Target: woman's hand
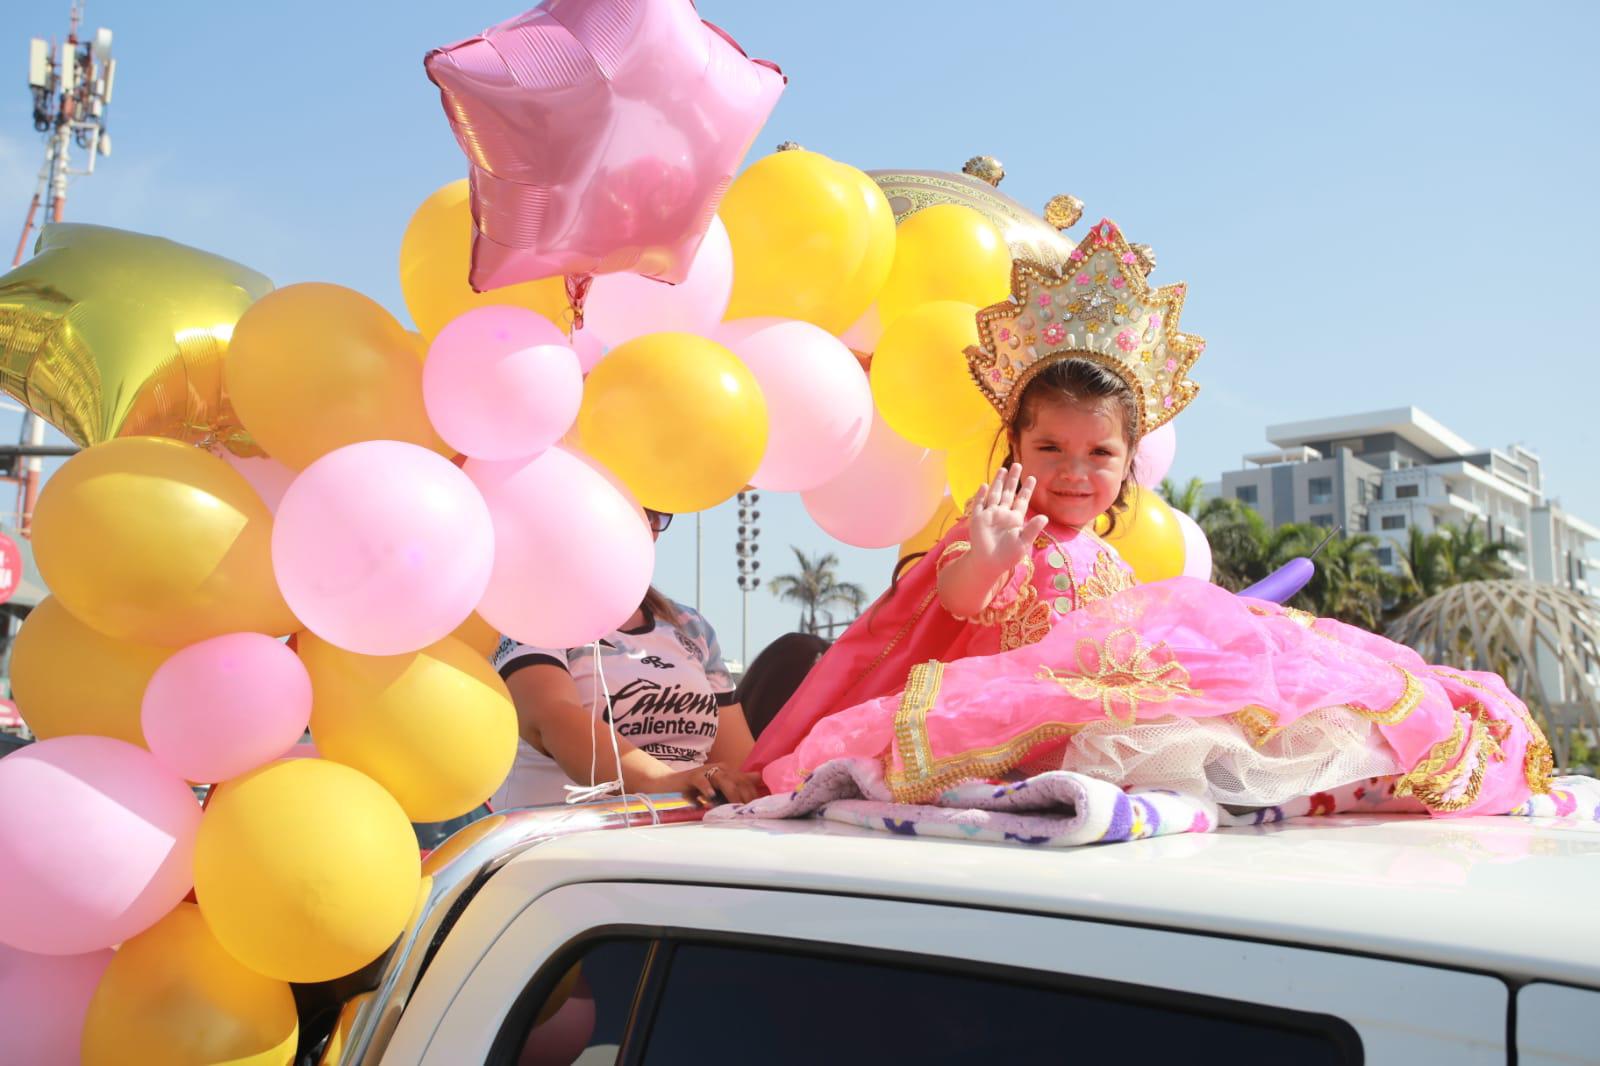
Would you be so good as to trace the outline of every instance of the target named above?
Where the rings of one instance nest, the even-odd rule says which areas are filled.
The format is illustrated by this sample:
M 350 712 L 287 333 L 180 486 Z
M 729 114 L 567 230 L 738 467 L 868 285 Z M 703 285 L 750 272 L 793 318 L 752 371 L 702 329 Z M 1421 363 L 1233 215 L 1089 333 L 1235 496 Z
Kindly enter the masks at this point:
M 1023 479 L 1021 464 L 1014 464 L 1007 470 L 998 471 L 992 484 L 981 486 L 974 499 L 969 524 L 970 557 L 973 565 L 986 574 L 1008 573 L 1029 555 L 1034 540 L 1045 528 L 1049 519 L 1043 515 L 1027 518 L 1028 506 L 1036 484 L 1033 476 Z
M 745 773 L 717 762 L 711 762 L 676 775 L 677 787 L 689 801 L 711 807 L 719 802 L 719 797 L 733 803 L 747 803 L 761 795 L 762 786 L 759 775 Z

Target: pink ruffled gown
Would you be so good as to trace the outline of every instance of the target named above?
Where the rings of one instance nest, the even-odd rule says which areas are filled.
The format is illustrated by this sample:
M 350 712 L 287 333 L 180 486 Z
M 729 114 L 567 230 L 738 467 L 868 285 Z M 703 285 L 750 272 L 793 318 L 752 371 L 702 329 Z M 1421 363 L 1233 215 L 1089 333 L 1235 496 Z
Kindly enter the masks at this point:
M 1548 789 L 1552 751 L 1530 714 L 1498 676 L 1429 666 L 1410 649 L 1345 624 L 1229 593 L 1209 583 L 1182 578 L 1139 587 L 1114 550 L 1092 534 L 1048 528 L 991 606 L 977 619 L 956 619 L 942 607 L 935 590 L 938 569 L 968 549 L 963 521 L 840 639 L 763 734 L 749 760 L 774 792 L 790 790 L 825 761 L 848 757 L 881 757 L 896 800 L 923 803 L 959 782 L 1063 767 L 1131 786 L 1174 788 L 1238 806 L 1269 805 L 1370 777 L 1399 776 L 1398 792 L 1434 813 L 1504 813 Z

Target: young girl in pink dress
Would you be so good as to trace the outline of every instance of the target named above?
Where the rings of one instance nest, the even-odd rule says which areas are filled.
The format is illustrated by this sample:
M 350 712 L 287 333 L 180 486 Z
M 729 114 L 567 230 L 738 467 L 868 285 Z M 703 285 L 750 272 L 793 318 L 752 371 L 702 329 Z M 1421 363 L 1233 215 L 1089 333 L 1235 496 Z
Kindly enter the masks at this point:
M 842 757 L 881 757 L 895 799 L 922 803 L 960 782 L 1054 769 L 1074 770 L 1130 786 L 1173 788 L 1239 806 L 1270 805 L 1371 777 L 1398 777 L 1396 793 L 1435 813 L 1502 813 L 1549 787 L 1551 752 L 1532 716 L 1497 676 L 1429 666 L 1409 649 L 1363 631 L 1183 577 L 1139 587 L 1115 551 L 1092 531 L 1098 518 L 1115 524 L 1126 505 L 1138 441 L 1182 410 L 1198 391 L 1186 376 L 1204 343 L 1177 330 L 1185 287 L 1150 288 L 1135 254 L 1113 223 L 1103 220 L 1077 248 L 1068 274 L 1019 261 L 1014 268 L 1012 299 L 979 312 L 980 346 L 968 351 L 974 381 L 1004 419 L 1011 459 L 950 532 L 838 641 L 760 738 L 748 763 L 774 792 L 790 790 L 823 763 Z

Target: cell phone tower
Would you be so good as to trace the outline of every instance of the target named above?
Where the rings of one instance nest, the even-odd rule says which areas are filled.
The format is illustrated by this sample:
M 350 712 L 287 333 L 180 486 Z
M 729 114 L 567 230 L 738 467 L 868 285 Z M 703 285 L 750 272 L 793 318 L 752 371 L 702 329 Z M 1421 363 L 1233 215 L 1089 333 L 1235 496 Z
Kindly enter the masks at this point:
M 45 221 L 63 221 L 69 178 L 94 174 L 96 157 L 110 155 L 111 143 L 104 119 L 112 97 L 116 64 L 112 51 L 112 31 L 97 28 L 92 39 L 79 39 L 84 12 L 83 0 L 71 3 L 69 33 L 63 42 L 34 38 L 30 41 L 29 74 L 34 130 L 46 136 L 44 158 L 11 266 L 21 265 L 42 210 Z M 45 424 L 36 414 L 24 410 L 21 436 L 9 479 L 19 483 L 18 525 L 26 533 L 40 485 Z M 74 167 L 73 148 L 80 150 L 83 162 Z

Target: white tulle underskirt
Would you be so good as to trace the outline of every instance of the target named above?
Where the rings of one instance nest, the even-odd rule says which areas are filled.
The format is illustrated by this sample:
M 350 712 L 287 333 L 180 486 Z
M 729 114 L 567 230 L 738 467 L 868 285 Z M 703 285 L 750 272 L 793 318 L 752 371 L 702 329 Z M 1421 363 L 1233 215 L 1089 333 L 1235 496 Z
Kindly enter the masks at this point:
M 1111 721 L 1094 723 L 1075 734 L 1065 750 L 1061 767 L 1128 787 L 1165 788 L 1191 795 L 1203 795 L 1230 806 L 1267 806 L 1367 778 L 1399 774 L 1403 769 L 1374 723 L 1340 706 L 1310 712 L 1284 729 L 1256 743 L 1228 718 L 1171 718 L 1128 725 Z

